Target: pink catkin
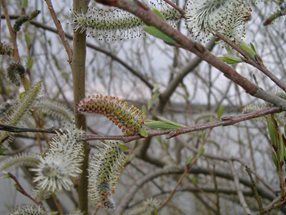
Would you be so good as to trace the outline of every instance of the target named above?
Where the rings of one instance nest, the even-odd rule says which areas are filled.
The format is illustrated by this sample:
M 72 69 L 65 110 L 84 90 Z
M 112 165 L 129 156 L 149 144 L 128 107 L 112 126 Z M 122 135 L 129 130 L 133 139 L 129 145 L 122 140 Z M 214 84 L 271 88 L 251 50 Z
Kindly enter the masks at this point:
M 140 129 L 144 123 L 144 116 L 143 112 L 134 106 L 133 105 L 129 106 L 128 103 L 123 101 L 116 97 L 112 96 L 95 95 L 93 96 L 89 96 L 85 99 L 81 100 L 77 107 L 77 110 L 82 113 L 95 113 L 103 115 L 113 122 L 116 125 L 120 128 L 125 135 L 133 135 L 137 133 Z

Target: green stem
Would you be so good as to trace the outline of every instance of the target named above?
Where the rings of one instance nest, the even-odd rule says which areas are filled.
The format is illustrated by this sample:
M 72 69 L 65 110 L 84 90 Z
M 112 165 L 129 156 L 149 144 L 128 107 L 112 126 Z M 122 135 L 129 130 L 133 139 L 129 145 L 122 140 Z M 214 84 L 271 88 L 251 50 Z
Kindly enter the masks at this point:
M 85 97 L 85 72 L 86 50 L 86 32 L 74 31 L 73 48 L 72 71 L 73 78 L 74 100 L 75 105 L 79 103 L 79 101 Z M 87 191 L 88 185 L 88 179 L 87 177 L 88 173 L 87 168 L 88 170 L 88 163 L 89 149 L 88 144 L 84 144 L 84 160 L 82 166 L 82 172 L 81 176 L 79 180 L 78 187 L 79 207 L 82 212 L 86 215 L 88 214 L 88 195 Z M 73 10 L 79 12 L 87 12 L 88 1 L 78 0 L 73 0 Z M 77 113 L 75 108 L 75 122 L 77 127 L 86 130 L 86 124 L 84 116 Z

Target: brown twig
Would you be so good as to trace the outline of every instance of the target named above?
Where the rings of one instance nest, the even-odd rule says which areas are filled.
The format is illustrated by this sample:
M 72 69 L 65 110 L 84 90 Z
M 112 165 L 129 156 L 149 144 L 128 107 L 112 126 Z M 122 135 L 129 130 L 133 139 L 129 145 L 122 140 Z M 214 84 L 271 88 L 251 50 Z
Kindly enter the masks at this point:
M 192 126 L 176 129 L 163 130 L 159 130 L 153 129 L 148 132 L 148 138 L 158 136 L 167 135 L 167 138 L 173 138 L 173 137 L 187 133 L 199 131 L 213 128 L 221 126 L 226 126 L 233 125 L 240 122 L 260 117 L 265 116 L 269 114 L 281 112 L 281 109 L 277 107 L 273 107 L 264 109 L 248 113 L 246 113 L 230 116 L 224 116 L 219 120 L 207 123 L 196 124 Z M 112 135 L 103 135 L 87 134 L 83 140 L 87 141 L 96 140 L 120 140 L 127 143 L 136 140 L 142 139 L 146 138 L 137 134 L 132 136 Z M 19 127 L 0 124 L 0 130 L 17 133 L 26 132 L 52 133 L 56 134 L 57 128 L 41 129 L 23 128 Z
M 193 166 L 201 156 L 202 154 L 199 149 L 198 151 L 194 156 L 191 162 L 192 163 L 190 163 L 186 165 L 184 173 L 182 174 L 177 182 L 177 183 L 174 189 L 173 190 L 167 197 L 160 205 L 158 209 L 159 210 L 160 210 L 165 206 L 167 205 L 170 200 L 171 200 L 176 192 L 176 191 L 181 183 L 182 183 L 183 179 L 188 175 L 190 171 Z M 204 144 L 200 146 L 200 149 L 202 149 L 204 148 Z
M 239 199 L 240 202 L 247 215 L 251 215 L 254 214 L 250 211 L 249 207 L 248 207 L 242 192 L 239 181 L 237 173 L 235 170 L 234 166 L 231 160 L 229 163 L 230 164 L 232 175 L 233 173 L 234 181 L 235 185 Z
M 71 65 L 72 62 L 73 54 L 73 52 L 68 42 L 65 37 L 65 33 L 59 20 L 58 19 L 52 4 L 51 0 L 45 0 L 46 3 L 50 12 L 52 18 L 57 29 L 58 33 L 59 36 L 67 53 L 68 57 L 68 61 Z
M 248 174 L 250 179 L 252 183 L 252 189 L 256 200 L 258 204 L 259 212 L 261 214 L 263 214 L 263 206 L 261 198 L 259 195 L 256 186 L 257 188 L 255 180 L 253 179 L 251 171 L 249 167 L 247 166 L 245 167 L 247 174 Z
M 18 180 L 13 174 L 8 172 L 7 175 L 15 182 L 15 186 L 17 190 L 18 191 L 31 200 L 36 204 L 38 205 L 42 205 L 42 203 L 38 201 L 34 198 L 28 193 L 27 193 Z
M 221 126 L 226 126 L 233 125 L 240 122 L 256 118 L 263 116 L 265 116 L 272 113 L 277 113 L 281 111 L 281 109 L 276 107 L 271 107 L 273 108 L 269 108 L 252 112 L 248 113 L 231 116 L 228 116 L 222 117 L 222 120 L 214 121 L 214 122 L 198 124 L 191 126 L 177 129 L 163 130 L 155 130 L 149 131 L 148 136 L 148 138 L 158 136 L 167 135 L 167 138 L 172 138 L 179 135 L 187 133 L 209 129 Z M 136 140 L 145 138 L 139 135 L 127 136 L 116 135 L 116 136 L 93 135 L 86 135 L 85 139 L 83 139 L 87 141 L 96 140 L 120 140 L 124 142 L 130 142 Z
M 55 194 L 52 194 L 52 198 L 57 208 L 57 210 L 59 214 L 60 215 L 64 215 L 64 212 L 61 204 L 59 200 Z
M 159 17 L 153 13 L 150 9 L 147 9 L 140 4 L 136 1 L 120 0 L 101 0 L 98 2 L 108 5 L 117 7 L 127 11 L 133 14 L 138 17 L 144 22 L 149 25 L 154 26 L 175 40 L 177 45 L 193 53 L 201 58 L 208 63 L 216 68 L 221 72 L 229 79 L 241 87 L 249 94 L 255 97 L 263 100 L 282 108 L 284 110 L 286 110 L 286 100 L 265 91 L 243 76 L 239 74 L 236 70 L 227 64 L 223 62 L 218 58 L 206 49 L 205 47 L 198 43 L 193 41 L 183 34 L 177 30 L 173 28 L 167 23 Z
M 187 133 L 206 129 L 213 128 L 220 126 L 226 126 L 233 125 L 239 122 L 248 120 L 256 118 L 263 116 L 265 116 L 272 113 L 277 113 L 281 111 L 281 109 L 276 107 L 272 107 L 272 108 L 260 110 L 248 113 L 231 116 L 223 116 L 220 121 L 219 121 L 192 126 L 193 127 L 183 128 L 177 129 L 169 133 L 168 138 L 170 138 L 174 137 L 183 133 Z
M 185 14 L 185 11 L 178 6 L 173 2 L 169 0 L 164 0 L 165 2 L 175 9 L 180 13 L 183 18 Z
M 213 167 L 212 172 L 211 172 L 214 184 L 214 188 L 215 192 L 214 192 L 216 196 L 216 202 L 215 200 L 216 210 L 217 208 L 216 213 L 217 215 L 221 215 L 220 202 L 219 190 L 218 186 L 218 182 L 216 177 L 215 174 L 212 173 L 215 172 L 215 166 L 213 163 Z
M 278 208 L 282 206 L 285 206 L 286 200 L 285 198 L 282 202 L 281 200 L 281 197 L 280 196 L 275 199 L 266 207 L 262 213 L 263 214 L 265 214 L 274 209 Z
M 10 34 L 12 45 L 13 43 L 13 47 L 14 53 L 13 52 L 14 59 L 16 63 L 20 63 L 20 57 L 17 42 L 17 34 L 14 30 L 12 25 L 11 22 L 7 7 L 6 2 L 5 0 L 2 0 L 0 1 L 3 9 L 4 14 L 7 24 L 8 29 Z
M 147 183 L 151 180 L 160 177 L 168 175 L 174 175 L 183 174 L 185 170 L 185 168 L 181 167 L 165 167 L 165 168 L 154 170 L 149 173 L 149 174 L 144 176 L 139 179 L 129 188 L 129 192 L 124 195 L 121 200 L 121 201 L 117 207 L 117 209 L 115 212 L 116 215 L 120 215 L 124 213 L 123 212 L 128 206 L 138 191 L 140 189 Z M 201 174 L 206 175 L 215 174 L 216 177 L 223 178 L 227 180 L 233 180 L 233 175 L 228 172 L 223 171 L 216 169 L 214 171 L 210 171 L 210 170 L 204 167 L 199 167 L 195 166 L 190 170 L 189 174 L 196 174 L 194 175 Z M 262 197 L 271 201 L 275 199 L 275 195 L 269 192 L 269 191 L 262 187 L 258 185 L 257 189 L 259 193 Z M 238 176 L 239 183 L 251 188 L 251 183 L 248 179 L 242 178 Z
M 251 65 L 259 70 L 265 75 L 268 77 L 283 90 L 286 92 L 286 84 L 283 82 L 270 71 L 267 68 L 263 63 L 263 62 L 260 56 L 258 55 L 256 56 L 256 60 L 251 59 L 248 54 L 243 51 L 239 46 L 239 45 L 233 42 L 225 36 L 221 34 L 218 32 L 214 32 L 215 35 L 229 45 L 235 50 L 243 56 L 243 60 L 247 63 Z
M 173 197 L 177 190 L 179 186 L 182 182 L 184 178 L 188 175 L 189 169 L 189 167 L 185 167 L 185 170 L 183 174 L 181 175 L 174 188 L 167 197 L 160 205 L 158 209 L 158 211 L 160 210 L 167 205 L 167 204 Z
M 52 128 L 46 129 L 28 128 L 24 128 L 13 126 L 8 125 L 0 124 L 0 130 L 10 132 L 19 133 L 26 132 L 30 132 L 47 133 L 51 133 L 55 134 L 57 129 Z
M 281 9 L 277 11 L 276 11 L 268 17 L 266 19 L 263 23 L 264 26 L 270 25 L 271 24 L 277 19 L 283 16 L 286 16 L 286 8 L 282 8 L 284 9 Z

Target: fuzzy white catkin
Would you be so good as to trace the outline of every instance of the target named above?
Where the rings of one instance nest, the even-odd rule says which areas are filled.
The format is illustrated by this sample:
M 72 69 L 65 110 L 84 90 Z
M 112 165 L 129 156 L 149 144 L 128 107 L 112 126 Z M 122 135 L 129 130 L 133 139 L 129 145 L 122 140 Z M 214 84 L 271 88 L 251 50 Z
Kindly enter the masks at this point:
M 65 128 L 58 132 L 56 136 L 51 140 L 49 144 L 50 148 L 46 153 L 44 157 L 40 158 L 40 161 L 36 168 L 32 169 L 36 175 L 33 182 L 37 183 L 37 189 L 44 190 L 50 192 L 54 192 L 63 190 L 70 190 L 73 186 L 73 179 L 79 176 L 81 172 L 81 165 L 83 158 L 82 144 L 81 140 L 84 134 L 81 130 L 77 129 L 74 125 L 66 125 Z
M 245 34 L 245 25 L 251 14 L 250 1 L 246 0 L 187 0 L 185 8 L 186 26 L 190 33 L 193 39 L 198 41 L 204 43 L 208 42 L 212 36 L 212 32 L 218 32 L 228 37 L 235 42 L 242 40 Z
M 42 207 L 33 205 L 20 205 L 16 207 L 8 214 L 11 215 L 46 215 L 47 213 L 48 212 L 44 211 Z
M 131 39 L 146 35 L 143 29 L 144 23 L 137 17 L 130 13 L 116 8 L 101 6 L 97 4 L 91 3 L 86 14 L 78 13 L 73 13 L 73 26 L 75 30 L 79 30 L 86 31 L 88 36 L 93 37 L 99 40 L 111 41 Z M 180 14 L 176 10 L 172 8 L 162 0 L 146 0 L 145 3 L 151 8 L 155 8 L 159 10 L 170 24 L 174 24 L 180 17 Z

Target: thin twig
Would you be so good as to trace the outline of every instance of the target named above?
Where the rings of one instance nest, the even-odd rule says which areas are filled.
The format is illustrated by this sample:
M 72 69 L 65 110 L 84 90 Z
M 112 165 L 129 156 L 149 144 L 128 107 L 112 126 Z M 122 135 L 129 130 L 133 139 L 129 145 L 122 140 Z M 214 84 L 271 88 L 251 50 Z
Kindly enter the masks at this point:
M 215 172 L 215 165 L 213 165 L 213 169 L 211 173 L 212 173 L 212 174 L 214 185 L 215 192 L 214 192 L 216 196 L 216 207 L 217 211 L 216 209 L 217 213 L 215 214 L 219 215 L 221 214 L 220 205 L 220 198 L 218 190 L 218 184 L 217 179 L 214 173 L 213 175 L 214 170 Z
M 285 198 L 282 202 L 281 200 L 281 197 L 280 196 L 275 199 L 266 207 L 262 213 L 263 214 L 265 214 L 274 209 L 278 208 L 282 206 L 285 206 L 286 200 Z
M 121 200 L 117 207 L 117 209 L 115 213 L 117 215 L 121 215 L 131 202 L 134 197 L 138 191 L 140 189 L 147 183 L 151 180 L 160 177 L 168 175 L 174 175 L 183 174 L 185 170 L 185 168 L 181 167 L 167 167 L 160 169 L 156 169 L 152 171 L 148 174 L 140 178 L 129 188 L 129 192 L 124 195 Z M 201 167 L 193 166 L 189 173 L 189 174 L 202 175 L 210 175 L 211 173 L 215 175 L 216 177 L 220 178 L 224 178 L 224 179 L 233 181 L 233 176 L 231 173 L 216 169 L 212 171 L 204 167 Z M 267 199 L 271 201 L 275 199 L 275 195 L 271 193 L 266 189 L 265 188 L 258 185 L 257 189 L 260 195 L 265 199 Z M 240 177 L 238 179 L 239 183 L 240 183 L 247 187 L 251 188 L 251 183 L 248 179 Z M 284 211 L 285 212 L 286 211 L 282 209 L 282 211 Z
M 173 197 L 176 192 L 176 191 L 181 183 L 182 183 L 183 179 L 188 175 L 190 171 L 193 166 L 201 156 L 203 154 L 200 151 L 200 149 L 202 149 L 204 148 L 204 144 L 202 145 L 201 145 L 199 151 L 198 149 L 198 153 L 195 154 L 191 162 L 192 163 L 190 163 L 186 165 L 184 173 L 180 176 L 179 180 L 178 180 L 176 185 L 172 192 L 167 197 L 160 205 L 158 209 L 159 210 L 161 210 L 164 206 L 168 205 L 167 204 Z
M 168 135 L 167 138 L 172 138 L 179 135 L 187 133 L 199 131 L 213 128 L 221 126 L 226 126 L 233 125 L 240 122 L 256 118 L 263 116 L 265 116 L 272 113 L 277 113 L 281 111 L 281 109 L 276 107 L 271 107 L 273 108 L 269 108 L 252 112 L 248 113 L 238 114 L 240 115 L 226 116 L 222 117 L 222 120 L 220 120 L 208 123 L 196 124 L 192 126 L 177 129 L 163 130 L 152 130 L 148 132 L 148 138 L 157 136 Z M 83 139 L 87 141 L 96 140 L 120 140 L 124 142 L 130 142 L 136 140 L 137 140 L 145 138 L 139 135 L 129 136 L 113 136 L 93 135 L 86 135 L 85 139 Z
M 272 113 L 277 113 L 281 111 L 281 109 L 276 107 L 271 107 L 273 108 L 269 108 L 251 112 L 249 113 L 241 114 L 237 115 L 223 116 L 220 121 L 215 121 L 215 122 L 199 124 L 191 127 L 177 129 L 169 133 L 168 138 L 172 138 L 178 135 L 185 133 L 213 128 L 220 126 L 226 126 L 233 125 L 240 122 L 256 118 L 263 116 L 265 116 Z
M 9 177 L 10 178 L 15 182 L 15 186 L 17 190 L 18 191 L 31 200 L 36 204 L 38 205 L 42 205 L 42 203 L 38 201 L 34 198 L 27 192 L 25 190 L 22 186 L 18 180 L 12 173 L 8 172 L 7 174 Z
M 241 190 L 239 181 L 237 173 L 235 170 L 234 166 L 232 161 L 229 162 L 229 163 L 234 179 L 235 186 L 236 188 L 240 203 L 241 203 L 241 205 L 245 211 L 247 215 L 253 215 L 253 214 L 247 205 L 247 204 L 243 195 L 242 190 Z
M 272 24 L 273 22 L 274 21 L 279 18 L 283 16 L 286 16 L 286 8 L 279 10 L 275 12 L 268 17 L 266 19 L 263 23 L 264 27 L 265 26 Z
M 60 215 L 64 215 L 64 212 L 61 204 L 59 200 L 55 194 L 52 194 L 52 198 L 57 208 L 57 210 L 59 214 Z
M 8 125 L 0 124 L 0 130 L 10 132 L 17 133 L 28 132 L 32 132 L 47 133 L 51 133 L 55 134 L 57 130 L 57 129 L 54 128 L 44 129 L 28 128 L 24 128 L 13 126 Z
M 254 60 L 249 57 L 249 55 L 240 48 L 239 45 L 233 42 L 228 38 L 222 34 L 218 32 L 214 32 L 215 35 L 229 45 L 235 50 L 239 53 L 244 57 L 243 60 L 247 63 L 253 66 L 259 70 L 265 75 L 268 77 L 283 90 L 286 92 L 286 84 L 283 82 L 270 71 L 267 68 L 263 63 L 263 62 L 260 56 L 258 55 L 256 55 L 256 59 Z
M 198 56 L 208 63 L 216 68 L 221 72 L 229 79 L 244 89 L 250 95 L 268 102 L 282 108 L 284 110 L 286 110 L 286 100 L 279 97 L 264 90 L 245 77 L 240 74 L 233 68 L 227 64 L 223 62 L 217 57 L 206 49 L 203 45 L 192 40 L 186 36 L 176 29 L 175 29 L 155 14 L 151 10 L 147 8 L 142 6 L 139 1 L 117 0 L 96 0 L 100 3 L 111 6 L 114 6 L 129 12 L 140 18 L 144 22 L 149 25 L 156 27 L 166 34 L 171 37 L 176 41 L 175 45 L 191 52 Z
M 159 130 L 153 129 L 148 132 L 148 138 L 157 136 L 168 135 L 167 138 L 173 138 L 173 137 L 187 133 L 199 131 L 213 128 L 221 126 L 226 126 L 233 125 L 240 122 L 260 117 L 265 116 L 269 114 L 281 112 L 281 109 L 277 107 L 273 107 L 264 109 L 248 113 L 246 113 L 230 116 L 225 116 L 221 118 L 221 120 L 216 121 L 208 123 L 196 124 L 192 126 L 176 129 L 163 130 Z M 86 141 L 97 140 L 120 140 L 124 142 L 130 142 L 136 140 L 143 139 L 147 138 L 141 136 L 137 134 L 132 136 L 112 135 L 102 135 L 88 134 L 82 139 Z M 58 129 L 55 128 L 43 129 L 23 128 L 19 127 L 0 124 L 0 130 L 4 130 L 4 131 L 20 133 L 21 132 L 32 132 L 49 133 L 53 133 L 55 134 Z
M 73 54 L 73 52 L 68 42 L 65 37 L 65 33 L 59 20 L 58 19 L 52 4 L 51 0 L 45 0 L 46 3 L 50 12 L 51 16 L 58 31 L 58 34 L 60 38 L 67 53 L 68 57 L 68 61 L 71 65 L 72 62 Z
M 246 167 L 246 172 L 247 172 L 252 183 L 252 189 L 254 193 L 255 198 L 258 204 L 259 212 L 260 214 L 264 214 L 262 213 L 264 209 L 263 206 L 261 198 L 258 193 L 257 188 L 256 183 L 252 176 L 250 169 L 247 165 Z
M 182 182 L 184 178 L 188 175 L 189 171 L 189 167 L 185 167 L 185 171 L 184 172 L 180 177 L 171 193 L 167 196 L 167 197 L 160 205 L 158 209 L 158 211 L 162 209 L 163 207 L 167 205 L 167 204 L 173 197 L 177 190 L 179 186 Z
M 100 47 L 93 44 L 87 41 L 86 46 L 94 50 L 102 53 L 109 57 L 121 65 L 135 76 L 141 80 L 146 86 L 152 90 L 155 87 L 148 81 L 147 77 L 146 77 L 134 68 L 126 63 L 126 62 L 118 57 L 112 53 L 105 50 Z M 41 23 L 34 21 L 29 22 L 36 27 L 41 28 L 50 32 L 57 33 L 57 29 L 53 28 L 42 23 Z M 73 36 L 71 34 L 65 33 L 65 37 L 68 39 L 73 40 Z
M 185 14 L 185 11 L 178 6 L 173 2 L 169 0 L 164 0 L 165 2 L 175 9 L 180 13 L 183 18 Z
M 7 5 L 6 4 L 6 0 L 1 0 L 1 4 L 3 9 L 4 15 L 7 23 L 7 27 L 8 27 L 11 39 L 11 41 L 13 45 L 14 55 L 14 59 L 16 63 L 20 63 L 20 57 L 17 42 L 17 35 L 12 26 L 9 14 L 8 13 Z

